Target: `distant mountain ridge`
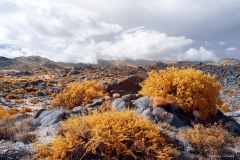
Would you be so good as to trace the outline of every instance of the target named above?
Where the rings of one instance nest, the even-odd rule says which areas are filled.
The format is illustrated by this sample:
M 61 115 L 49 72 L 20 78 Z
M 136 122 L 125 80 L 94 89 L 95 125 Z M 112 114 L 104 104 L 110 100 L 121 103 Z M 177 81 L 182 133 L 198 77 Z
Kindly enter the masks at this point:
M 105 60 L 99 59 L 97 60 L 97 64 L 85 63 L 73 63 L 59 62 L 55 62 L 46 58 L 41 57 L 39 56 L 19 57 L 13 58 L 13 59 L 1 56 L 0 57 L 0 70 L 7 70 L 26 71 L 33 70 L 38 68 L 45 69 L 51 69 L 60 70 L 65 68 L 80 67 L 85 67 L 90 65 L 95 66 L 107 67 L 108 66 L 128 66 L 137 68 L 138 67 L 151 66 L 160 63 L 172 64 L 177 63 L 203 63 L 211 65 L 224 65 L 222 64 L 230 65 L 239 64 L 239 60 L 226 58 L 216 62 L 209 62 L 211 61 L 205 62 L 200 62 L 180 61 L 182 62 L 176 61 L 166 61 L 162 62 L 143 60 L 134 60 L 130 59 L 122 60 Z
M 100 66 L 104 67 L 113 65 L 114 66 L 126 66 L 137 67 L 147 65 L 155 64 L 157 62 L 145 60 L 133 60 L 129 59 L 125 60 L 106 60 L 98 59 L 97 64 L 85 63 L 73 63 L 59 62 L 55 62 L 46 58 L 45 58 L 38 56 L 30 56 L 28 57 L 17 57 L 12 59 L 4 57 L 0 57 L 0 70 L 10 70 L 27 71 L 35 68 L 50 69 L 61 69 L 75 67 L 83 67 L 91 65 L 94 66 Z

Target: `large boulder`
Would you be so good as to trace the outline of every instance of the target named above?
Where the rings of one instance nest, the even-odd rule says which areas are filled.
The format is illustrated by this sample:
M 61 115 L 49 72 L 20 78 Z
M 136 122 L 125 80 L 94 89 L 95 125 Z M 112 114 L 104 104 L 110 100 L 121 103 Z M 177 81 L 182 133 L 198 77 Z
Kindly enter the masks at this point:
M 36 118 L 34 119 L 30 122 L 30 126 L 33 128 L 40 126 L 43 127 L 47 127 L 55 124 L 62 120 L 63 120 L 70 116 L 70 111 L 59 110 L 55 109 L 56 110 L 46 110 L 42 111 L 40 115 Z
M 137 94 L 138 92 L 141 88 L 139 84 L 140 83 L 143 81 L 143 78 L 136 76 L 130 76 L 128 77 L 127 77 L 123 79 L 118 82 L 117 81 L 113 81 L 111 84 L 105 85 L 105 89 L 109 92 L 113 94 L 114 93 L 110 91 L 114 91 L 116 93 L 120 93 L 121 95 L 130 94 Z

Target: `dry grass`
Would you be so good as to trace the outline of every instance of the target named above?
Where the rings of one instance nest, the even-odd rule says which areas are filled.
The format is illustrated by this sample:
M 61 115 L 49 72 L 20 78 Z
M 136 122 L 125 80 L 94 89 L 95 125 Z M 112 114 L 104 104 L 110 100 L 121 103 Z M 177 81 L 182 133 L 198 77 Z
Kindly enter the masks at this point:
M 29 102 L 33 104 L 36 104 L 37 103 L 35 99 L 31 99 Z
M 15 123 L 14 128 L 14 140 L 23 142 L 24 143 L 29 143 L 34 141 L 35 139 L 36 141 L 36 136 L 33 134 L 29 134 L 30 130 L 29 122 L 33 119 L 32 115 L 31 117 L 27 118 Z
M 13 139 L 14 135 L 14 128 L 15 120 L 10 117 L 11 116 L 7 116 L 1 119 L 0 120 L 0 140 L 5 139 L 9 139 L 13 140 L 14 138 Z
M 17 121 L 9 116 L 3 117 L 5 118 L 0 119 L 0 140 L 2 139 L 16 141 L 20 141 L 24 143 L 28 143 L 33 141 L 35 139 L 35 135 L 31 134 L 29 134 L 30 130 L 29 122 L 34 118 L 32 117 L 31 117 L 24 119 L 20 121 Z
M 231 110 L 230 111 L 229 106 L 227 102 L 222 103 L 224 104 L 218 106 L 218 110 L 219 109 L 223 112 L 230 112 Z
M 239 106 L 237 104 L 233 104 L 232 107 L 234 111 L 235 111 L 239 110 Z
M 199 153 L 204 155 L 211 154 L 219 154 L 219 152 L 221 149 L 222 148 L 229 144 L 233 143 L 233 137 L 224 130 L 221 125 L 213 124 L 215 125 L 209 126 L 205 126 L 201 124 L 195 124 L 194 127 L 189 129 L 183 130 L 178 135 L 188 141 L 191 146 Z
M 25 106 L 25 107 L 22 108 L 20 112 L 19 110 L 19 113 L 23 113 L 30 112 L 33 110 L 30 108 Z
M 21 99 L 22 100 L 15 100 L 15 103 L 24 103 L 25 101 Z

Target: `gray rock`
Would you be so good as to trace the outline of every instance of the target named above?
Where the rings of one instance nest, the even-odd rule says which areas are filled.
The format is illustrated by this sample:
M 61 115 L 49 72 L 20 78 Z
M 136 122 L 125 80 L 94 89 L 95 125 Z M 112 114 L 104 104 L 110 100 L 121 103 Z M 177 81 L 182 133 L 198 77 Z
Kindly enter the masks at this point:
M 152 113 L 152 109 L 150 108 L 148 108 L 141 113 L 143 116 L 151 121 L 154 121 L 155 119 L 155 117 Z
M 121 98 L 123 101 L 128 102 L 132 100 L 136 100 L 136 98 L 137 98 L 135 94 L 126 94 L 128 95 L 123 95 Z
M 218 121 L 222 121 L 222 122 L 224 126 L 228 131 L 233 132 L 239 135 L 240 135 L 240 124 L 235 120 L 231 117 L 229 117 L 225 115 L 220 111 L 218 109 L 216 116 L 216 120 Z
M 85 106 L 88 107 L 93 107 L 98 106 L 102 104 L 104 100 L 103 98 L 94 98 L 96 99 L 92 99 L 92 103 L 89 103 Z
M 182 128 L 190 126 L 190 125 L 187 120 L 184 120 L 177 118 L 175 115 L 170 125 L 175 127 L 178 128 Z
M 176 139 L 178 146 L 180 146 L 183 151 L 189 152 L 193 152 L 194 150 L 192 146 L 184 139 L 177 136 Z
M 44 81 L 40 79 L 41 80 L 37 80 L 35 81 L 30 83 L 30 85 L 35 86 L 36 86 L 44 82 Z
M 71 112 L 73 114 L 88 114 L 88 112 L 86 108 L 86 107 L 79 106 L 74 108 L 73 108 Z
M 118 111 L 120 111 L 127 108 L 127 103 L 120 98 L 117 98 L 113 100 L 111 104 L 114 108 L 115 107 Z
M 29 117 L 31 116 L 28 114 L 20 114 L 16 116 L 16 120 L 19 121 L 20 121 Z
M 170 124 L 172 124 L 173 121 L 175 116 L 171 113 L 167 113 L 163 118 L 163 122 Z
M 38 92 L 34 95 L 37 96 L 45 96 L 43 92 L 39 91 L 41 92 Z
M 69 72 L 69 75 L 77 75 L 79 72 L 77 70 L 73 70 Z
M 240 117 L 240 109 L 239 111 L 231 112 L 225 112 L 224 115 L 231 117 Z
M 124 101 L 120 98 L 117 98 L 113 100 L 111 104 L 112 106 L 116 108 L 121 102 L 122 102 Z
M 154 114 L 155 120 L 160 123 L 163 119 L 164 118 L 160 116 L 165 112 L 166 112 L 163 108 L 159 107 L 155 107 L 157 108 L 154 108 L 153 112 Z
M 152 102 L 151 98 L 147 96 L 144 96 L 136 100 L 133 100 L 131 101 L 134 109 L 139 113 L 140 113 L 144 112 L 142 111 L 148 108 L 151 108 L 152 106 Z
M 40 126 L 45 127 L 47 127 L 57 123 L 62 120 L 66 119 L 71 114 L 67 111 L 61 110 L 45 110 L 35 119 L 34 119 L 30 122 L 30 126 L 33 128 Z
M 46 110 L 47 109 L 40 109 L 40 111 L 39 109 L 35 115 L 34 119 L 38 118 L 42 112 Z
M 63 111 L 57 110 L 59 111 L 56 111 L 52 112 L 45 117 L 40 120 L 41 127 L 47 127 L 57 123 L 62 120 L 66 119 L 68 115 L 69 116 L 70 116 L 69 114 Z

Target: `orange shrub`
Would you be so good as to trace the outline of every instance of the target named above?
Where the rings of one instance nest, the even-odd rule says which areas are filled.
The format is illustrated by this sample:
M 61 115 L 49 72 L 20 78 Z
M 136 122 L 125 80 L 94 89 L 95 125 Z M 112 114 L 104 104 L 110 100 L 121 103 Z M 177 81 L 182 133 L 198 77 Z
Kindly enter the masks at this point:
M 6 94 L 6 99 L 18 99 L 20 97 L 18 95 L 9 93 L 10 94 Z
M 226 143 L 232 143 L 233 137 L 226 132 L 221 126 L 219 126 L 215 123 L 214 125 L 206 127 L 201 124 L 198 124 L 194 125 L 194 128 L 190 128 L 185 130 L 181 130 L 179 134 L 179 136 L 183 138 L 188 141 L 190 145 L 196 149 L 199 153 L 206 154 L 218 154 L 218 153 L 221 149 L 222 148 L 228 144 Z
M 159 72 L 154 71 L 148 72 L 148 78 L 144 80 L 141 84 L 142 90 L 138 93 L 145 95 L 155 97 L 159 96 L 173 101 L 181 105 L 185 110 L 190 111 L 199 110 L 200 117 L 203 119 L 216 114 L 217 106 L 220 102 L 219 95 L 219 91 L 221 86 L 220 83 L 216 82 L 215 79 L 216 76 L 212 76 L 209 74 L 203 74 L 203 72 L 199 70 L 196 70 L 192 68 L 182 69 L 172 67 L 165 70 L 159 70 Z
M 19 113 L 24 113 L 33 111 L 32 110 L 32 109 L 28 107 L 23 107 Z
M 57 138 L 48 144 L 39 144 L 35 146 L 36 152 L 34 159 L 80 159 L 84 158 L 95 159 L 100 156 L 108 160 L 127 159 L 137 159 L 137 155 L 142 157 L 145 159 L 170 159 L 168 153 L 173 150 L 168 146 L 157 125 L 152 123 L 148 120 L 138 115 L 133 111 L 128 110 L 119 112 L 112 109 L 111 111 L 100 113 L 94 113 L 90 115 L 73 117 L 69 119 L 61 125 Z
M 15 89 L 14 92 L 21 93 L 25 93 L 26 91 L 22 88 L 17 88 L 19 89 Z
M 65 109 L 71 109 L 79 105 L 84 105 L 91 101 L 93 98 L 102 97 L 104 96 L 104 86 L 100 83 L 95 82 L 97 81 L 85 81 L 81 83 L 80 84 L 75 82 L 69 83 L 65 89 L 59 94 L 57 95 L 55 100 L 52 103 L 52 105 L 56 107 L 59 106 L 63 107 Z
M 11 118 L 15 118 L 14 114 L 18 113 L 18 109 L 16 108 L 11 108 L 7 110 L 6 110 L 2 107 L 0 105 L 0 119 L 6 117 L 11 116 Z
M 219 109 L 223 112 L 230 112 L 231 110 L 230 111 L 229 106 L 227 102 L 224 102 L 222 105 L 218 105 L 218 109 Z
M 36 104 L 37 103 L 35 99 L 31 99 L 29 102 L 33 104 Z
M 24 103 L 24 100 L 15 100 L 15 103 Z

